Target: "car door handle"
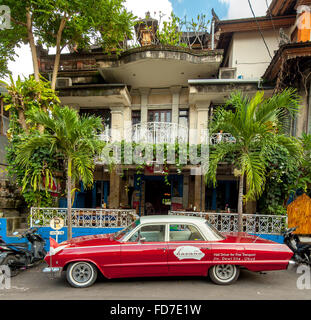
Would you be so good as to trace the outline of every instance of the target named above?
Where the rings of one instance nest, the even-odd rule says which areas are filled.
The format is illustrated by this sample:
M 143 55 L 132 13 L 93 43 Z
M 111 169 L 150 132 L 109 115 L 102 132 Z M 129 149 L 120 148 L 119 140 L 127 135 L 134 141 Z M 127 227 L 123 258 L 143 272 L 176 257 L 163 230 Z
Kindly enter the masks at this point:
M 157 248 L 157 250 L 164 250 L 165 252 L 166 248 Z
M 202 247 L 199 249 L 203 250 L 206 249 L 207 250 L 211 250 L 211 248 L 207 247 Z

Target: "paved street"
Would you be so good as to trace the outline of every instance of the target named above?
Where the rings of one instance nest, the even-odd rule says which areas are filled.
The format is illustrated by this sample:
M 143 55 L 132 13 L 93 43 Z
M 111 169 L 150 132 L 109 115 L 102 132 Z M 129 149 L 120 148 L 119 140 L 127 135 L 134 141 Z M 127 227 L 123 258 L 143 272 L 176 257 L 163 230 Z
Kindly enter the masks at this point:
M 135 279 L 125 279 L 111 280 L 99 279 L 92 287 L 85 289 L 76 289 L 69 286 L 64 277 L 57 279 L 51 280 L 40 271 L 45 265 L 43 264 L 35 268 L 23 272 L 13 279 L 12 277 L 11 290 L 0 290 L 0 300 L 7 299 L 88 299 L 92 300 L 99 299 L 109 300 L 136 299 L 142 300 L 189 299 L 211 300 L 212 299 L 222 300 L 231 299 L 263 299 L 267 300 L 274 299 L 311 299 L 311 290 L 298 290 L 296 286 L 296 282 L 299 276 L 295 270 L 277 271 L 261 274 L 242 270 L 240 277 L 234 285 L 228 286 L 218 286 L 214 284 L 208 279 L 191 277 L 192 278 L 169 278 Z

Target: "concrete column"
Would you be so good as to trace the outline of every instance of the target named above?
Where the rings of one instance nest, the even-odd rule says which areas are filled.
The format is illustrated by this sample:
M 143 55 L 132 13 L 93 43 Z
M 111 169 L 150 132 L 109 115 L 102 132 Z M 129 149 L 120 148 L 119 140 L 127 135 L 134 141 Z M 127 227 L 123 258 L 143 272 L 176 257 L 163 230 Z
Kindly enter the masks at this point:
M 132 141 L 131 140 L 132 121 L 131 120 L 131 111 L 130 107 L 124 107 L 123 117 L 124 121 L 124 140 L 128 142 Z
M 183 186 L 183 208 L 186 209 L 189 207 L 189 187 L 190 179 L 189 174 L 184 173 Z
M 172 123 L 178 123 L 179 119 L 179 110 L 180 98 L 180 94 L 182 87 L 180 86 L 175 86 L 170 88 L 172 95 Z
M 110 174 L 110 185 L 109 204 L 109 208 L 112 209 L 118 209 L 120 206 L 120 195 L 121 179 L 119 175 L 117 174 L 115 169 L 114 168 Z
M 201 142 L 201 137 L 205 137 L 205 134 L 208 127 L 208 113 L 211 101 L 200 101 L 199 103 L 198 101 L 196 105 L 197 111 L 197 122 L 198 138 L 197 142 L 200 143 L 204 142 L 202 140 Z
M 124 137 L 124 106 L 113 106 L 109 109 L 111 109 L 111 132 L 112 140 L 113 142 L 118 141 L 122 141 L 122 140 Z
M 198 137 L 197 136 L 197 115 L 197 110 L 195 105 L 190 105 L 189 112 L 189 143 L 192 144 L 196 144 L 197 142 Z
M 205 187 L 204 176 L 200 175 L 196 175 L 195 177 L 194 190 L 194 206 L 196 207 L 196 211 L 205 211 Z
M 139 90 L 141 97 L 141 122 L 148 122 L 148 99 L 150 91 L 150 88 L 139 88 Z

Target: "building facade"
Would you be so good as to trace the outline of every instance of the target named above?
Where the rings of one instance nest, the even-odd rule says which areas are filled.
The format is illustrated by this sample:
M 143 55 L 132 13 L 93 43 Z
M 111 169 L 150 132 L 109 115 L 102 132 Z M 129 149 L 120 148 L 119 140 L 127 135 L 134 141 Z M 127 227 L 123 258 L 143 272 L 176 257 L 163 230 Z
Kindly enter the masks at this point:
M 234 143 L 234 138 L 228 133 L 208 137 L 207 127 L 214 109 L 222 105 L 233 91 L 239 90 L 251 96 L 259 90 L 264 90 L 267 96 L 272 95 L 277 87 L 276 75 L 272 72 L 277 58 L 288 44 L 280 44 L 285 35 L 286 39 L 298 33 L 293 28 L 297 20 L 294 5 L 287 10 L 280 12 L 276 10 L 277 1 L 273 1 L 266 17 L 220 21 L 214 18 L 215 34 L 200 35 L 203 45 L 188 48 L 165 46 L 154 43 L 155 33 L 150 33 L 150 21 L 156 21 L 149 17 L 145 27 L 141 24 L 134 30 L 142 35 L 139 47 L 126 50 L 119 55 L 103 53 L 101 49 L 95 47 L 89 50 L 62 54 L 57 82 L 57 87 L 62 103 L 78 110 L 80 114 L 93 114 L 102 118 L 105 129 L 100 135 L 101 139 L 108 142 L 128 141 L 136 143 L 163 144 L 172 144 L 176 142 L 193 145 L 205 144 L 210 146 L 225 138 L 228 143 Z M 164 167 L 151 161 L 150 165 L 139 170 L 137 164 L 119 164 L 112 171 L 98 158 L 94 175 L 94 185 L 92 190 L 81 190 L 76 198 L 75 206 L 82 208 L 135 208 L 139 214 L 165 214 L 170 210 L 222 211 L 229 209 L 234 213 L 237 209 L 238 182 L 229 163 L 220 164 L 217 174 L 217 187 L 206 185 L 198 165 L 188 163 L 179 168 L 174 162 Z M 54 57 L 38 47 L 38 56 L 41 74 L 49 78 L 52 72 Z M 246 212 L 253 214 L 256 210 L 256 203 L 249 203 L 246 207 Z M 306 131 L 304 120 L 298 120 L 295 125 L 300 128 L 297 132 Z

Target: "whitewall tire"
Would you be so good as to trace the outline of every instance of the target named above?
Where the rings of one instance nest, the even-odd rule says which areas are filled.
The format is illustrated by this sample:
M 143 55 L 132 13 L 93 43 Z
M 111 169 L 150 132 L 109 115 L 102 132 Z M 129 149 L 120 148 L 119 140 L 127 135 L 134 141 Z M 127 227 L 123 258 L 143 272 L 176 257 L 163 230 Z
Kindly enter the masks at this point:
M 71 286 L 78 288 L 85 288 L 90 286 L 96 281 L 97 277 L 97 268 L 91 263 L 82 261 L 80 262 L 71 263 L 68 267 L 66 272 L 66 276 L 67 280 Z
M 209 270 L 209 275 L 211 279 L 215 284 L 224 285 L 229 285 L 233 283 L 238 279 L 240 272 L 240 270 L 237 266 L 229 264 L 223 264 L 221 265 L 216 265 L 212 266 Z

